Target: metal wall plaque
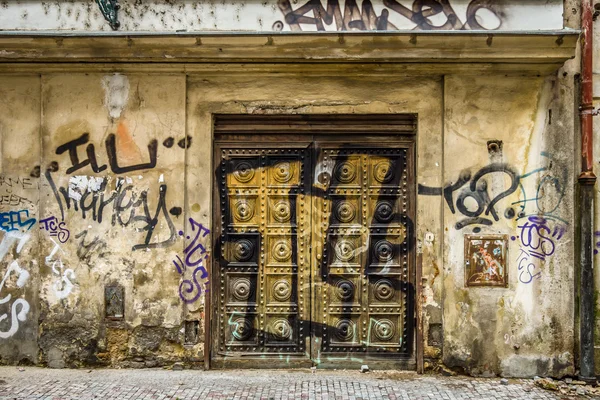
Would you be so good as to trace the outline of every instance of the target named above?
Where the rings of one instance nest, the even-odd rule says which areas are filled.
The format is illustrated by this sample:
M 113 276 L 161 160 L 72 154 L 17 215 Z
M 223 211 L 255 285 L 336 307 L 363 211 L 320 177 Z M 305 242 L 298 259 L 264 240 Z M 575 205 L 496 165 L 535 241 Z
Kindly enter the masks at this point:
M 465 235 L 465 280 L 466 286 L 483 286 L 506 287 L 508 284 L 507 271 L 507 259 L 508 235 Z
M 105 318 L 112 320 L 124 320 L 124 288 L 119 285 L 113 285 L 111 286 L 105 286 Z

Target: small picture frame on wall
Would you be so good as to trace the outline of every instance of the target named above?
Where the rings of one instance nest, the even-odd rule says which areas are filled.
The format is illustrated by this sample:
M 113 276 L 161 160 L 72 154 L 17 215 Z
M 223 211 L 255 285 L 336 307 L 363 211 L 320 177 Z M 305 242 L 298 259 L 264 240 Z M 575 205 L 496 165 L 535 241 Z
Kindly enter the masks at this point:
M 465 286 L 470 287 L 477 286 L 508 287 L 507 263 L 508 243 L 508 235 L 465 235 L 464 263 L 465 269 Z

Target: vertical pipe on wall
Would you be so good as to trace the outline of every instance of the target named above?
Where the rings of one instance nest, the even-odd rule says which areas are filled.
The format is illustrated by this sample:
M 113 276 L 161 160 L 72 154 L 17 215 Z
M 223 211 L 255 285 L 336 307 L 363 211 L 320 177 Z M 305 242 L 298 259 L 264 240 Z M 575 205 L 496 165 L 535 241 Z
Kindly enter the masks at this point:
M 594 353 L 594 288 L 592 251 L 593 219 L 593 200 L 596 177 L 593 171 L 593 89 L 592 85 L 593 35 L 593 19 L 592 0 L 582 0 L 582 27 L 583 35 L 581 39 L 582 55 L 580 121 L 581 119 L 581 173 L 578 178 L 580 197 L 580 226 L 581 232 L 580 269 L 580 363 L 579 367 L 581 380 L 595 380 Z

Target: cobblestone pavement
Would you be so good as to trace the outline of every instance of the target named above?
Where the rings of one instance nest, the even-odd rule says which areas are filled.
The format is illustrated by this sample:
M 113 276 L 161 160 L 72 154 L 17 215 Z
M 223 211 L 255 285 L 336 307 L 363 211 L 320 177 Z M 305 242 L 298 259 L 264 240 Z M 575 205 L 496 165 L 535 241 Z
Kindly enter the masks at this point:
M 327 399 L 331 400 L 376 399 L 551 399 L 595 398 L 590 396 L 563 395 L 536 387 L 531 380 L 509 380 L 508 384 L 501 384 L 499 379 L 477 379 L 465 377 L 447 377 L 390 371 L 375 371 L 362 374 L 358 371 L 302 370 L 279 370 L 173 371 L 158 369 L 122 370 L 55 370 L 31 367 L 0 367 L 0 399 L 234 399 Z

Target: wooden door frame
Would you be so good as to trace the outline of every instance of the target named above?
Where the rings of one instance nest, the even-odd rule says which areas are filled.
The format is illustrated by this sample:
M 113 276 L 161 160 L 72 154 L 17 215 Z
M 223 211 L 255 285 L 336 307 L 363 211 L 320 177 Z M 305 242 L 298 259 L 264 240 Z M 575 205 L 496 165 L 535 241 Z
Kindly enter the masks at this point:
M 414 266 L 410 279 L 413 286 L 412 313 L 414 317 L 412 353 L 417 372 L 423 372 L 423 336 L 421 316 L 421 285 L 419 281 L 422 272 L 421 258 L 418 254 L 416 236 L 417 197 L 416 190 L 417 148 L 416 144 L 417 122 L 417 114 L 359 114 L 263 115 L 235 114 L 214 114 L 212 143 L 213 151 L 212 170 L 214 174 L 213 186 L 219 181 L 218 171 L 220 147 L 224 144 L 243 147 L 243 143 L 270 142 L 277 143 L 283 136 L 286 142 L 309 144 L 316 142 L 329 142 L 344 143 L 354 146 L 381 144 L 383 139 L 393 140 L 394 144 L 409 144 L 413 157 L 410 167 L 412 174 L 411 201 L 413 208 L 414 225 L 411 235 L 413 250 L 411 257 Z M 210 295 L 205 298 L 205 332 L 204 357 L 205 369 L 209 369 L 218 360 L 211 355 L 218 347 L 218 325 L 211 322 L 218 320 L 218 310 L 210 307 L 218 291 L 213 289 L 217 285 L 210 279 Z M 215 228 L 220 222 L 215 219 L 218 214 L 219 190 L 213 190 L 212 203 L 212 231 L 216 232 Z M 216 260 L 221 255 L 213 256 L 218 248 L 219 235 L 212 235 L 213 255 L 210 268 L 210 277 L 215 276 Z M 313 317 L 313 294 L 311 290 L 311 321 Z M 315 158 L 310 167 L 314 173 Z M 309 360 L 312 361 L 312 350 L 309 349 Z

